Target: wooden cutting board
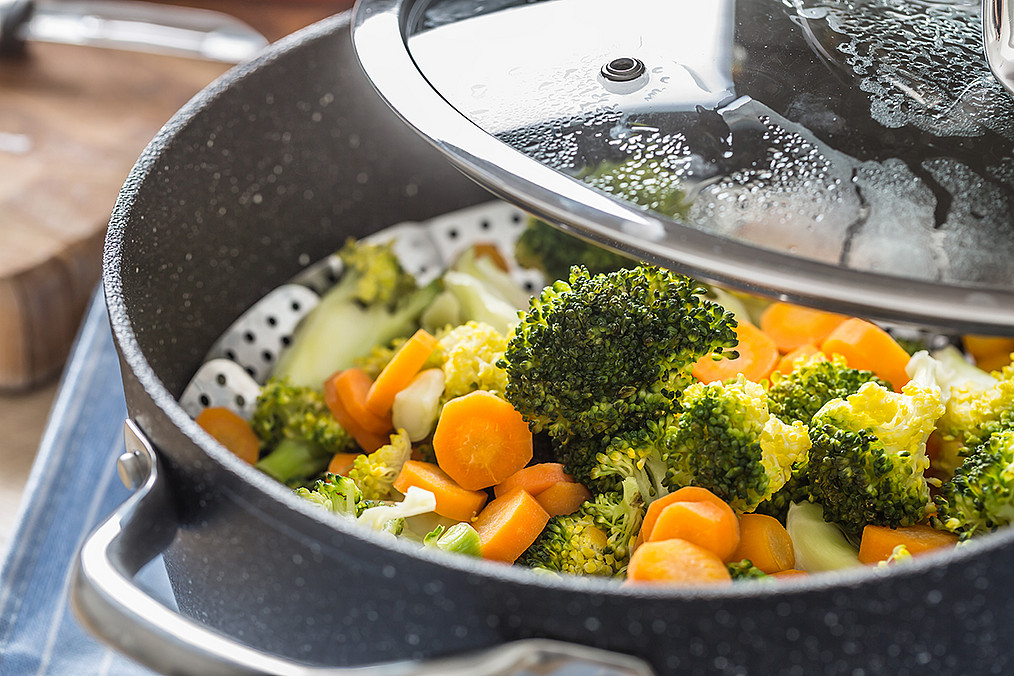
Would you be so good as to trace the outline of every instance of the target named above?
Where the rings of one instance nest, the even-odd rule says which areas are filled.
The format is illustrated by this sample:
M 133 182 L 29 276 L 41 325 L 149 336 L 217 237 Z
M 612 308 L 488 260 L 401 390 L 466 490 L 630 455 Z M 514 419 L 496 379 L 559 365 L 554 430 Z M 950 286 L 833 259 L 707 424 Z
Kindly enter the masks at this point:
M 0 390 L 19 391 L 53 378 L 62 368 L 89 297 L 100 277 L 102 243 L 108 219 L 120 187 L 137 157 L 170 116 L 209 83 L 228 69 L 226 64 L 140 53 L 48 44 L 30 44 L 24 57 L 0 60 Z M 221 0 L 204 2 L 181 2 L 230 12 L 252 23 L 271 41 L 350 5 L 348 0 L 262 3 Z
M 99 279 L 104 231 L 120 186 L 143 148 L 172 113 L 228 67 L 222 64 L 108 50 L 35 44 L 23 58 L 0 60 L 0 388 L 13 389 L 31 386 L 59 373 L 87 302 Z

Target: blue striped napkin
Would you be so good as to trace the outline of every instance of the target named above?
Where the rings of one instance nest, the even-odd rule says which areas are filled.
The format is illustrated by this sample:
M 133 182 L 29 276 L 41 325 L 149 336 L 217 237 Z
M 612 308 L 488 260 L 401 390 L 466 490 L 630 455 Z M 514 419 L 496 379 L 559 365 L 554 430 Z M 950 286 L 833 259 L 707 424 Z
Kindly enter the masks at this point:
M 138 675 L 151 673 L 101 644 L 80 626 L 70 610 L 67 592 L 68 575 L 78 546 L 87 533 L 130 495 L 118 478 L 115 463 L 123 448 L 122 428 L 126 413 L 120 373 L 101 292 L 97 292 L 91 301 L 63 375 L 38 454 L 28 480 L 11 544 L 0 569 L 0 676 L 47 675 Z M 160 559 L 146 567 L 138 578 L 139 584 L 160 599 L 172 599 Z

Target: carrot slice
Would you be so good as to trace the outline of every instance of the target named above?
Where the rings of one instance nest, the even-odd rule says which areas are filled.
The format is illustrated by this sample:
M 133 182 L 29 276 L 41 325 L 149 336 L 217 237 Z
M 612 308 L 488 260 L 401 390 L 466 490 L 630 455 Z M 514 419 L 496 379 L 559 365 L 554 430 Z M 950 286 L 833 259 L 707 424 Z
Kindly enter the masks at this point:
M 860 542 L 859 559 L 862 563 L 871 564 L 887 560 L 898 545 L 904 545 L 910 554 L 914 556 L 943 547 L 952 547 L 957 544 L 958 538 L 956 534 L 935 529 L 928 525 L 918 524 L 913 526 L 894 528 L 872 525 L 868 525 L 864 528 Z
M 760 317 L 760 329 L 772 339 L 780 352 L 787 353 L 803 345 L 820 343 L 839 325 L 849 317 L 843 315 L 805 307 L 785 302 L 774 302 L 767 306 Z
M 572 514 L 580 508 L 582 504 L 592 498 L 591 492 L 582 484 L 571 481 L 560 481 L 540 492 L 534 497 L 551 516 Z
M 533 544 L 547 524 L 550 516 L 529 493 L 522 488 L 517 489 L 491 501 L 480 513 L 472 525 L 479 534 L 483 558 L 509 563 L 513 563 L 527 549 Z
M 698 380 L 705 383 L 728 380 L 741 373 L 749 380 L 757 382 L 767 377 L 775 367 L 779 358 L 779 353 L 774 341 L 754 325 L 741 320 L 736 330 L 738 342 L 736 349 L 740 355 L 733 359 L 722 358 L 716 359 L 710 355 L 703 357 L 697 361 L 692 371 L 693 376 Z
M 418 373 L 437 347 L 439 341 L 424 329 L 419 329 L 402 345 L 378 375 L 367 392 L 364 403 L 365 407 L 376 416 L 381 418 L 389 416 L 397 393 L 406 388 Z
M 807 571 L 792 568 L 780 571 L 771 574 L 771 576 L 776 577 L 789 577 L 806 576 L 808 575 Z
M 559 482 L 570 482 L 574 480 L 565 472 L 562 463 L 547 462 L 530 465 L 519 470 L 505 479 L 494 487 L 494 492 L 497 497 L 505 494 L 518 487 L 524 488 L 532 495 L 537 497 L 542 491 Z
M 325 381 L 324 388 L 325 400 L 330 408 L 332 400 L 337 399 L 348 415 L 355 419 L 360 427 L 375 434 L 385 434 L 391 431 L 393 427 L 389 411 L 385 416 L 377 416 L 365 406 L 365 400 L 372 383 L 368 374 L 361 368 L 355 367 L 340 371 Z
M 248 422 L 237 413 L 225 407 L 207 407 L 201 411 L 195 419 L 200 426 L 227 449 L 241 459 L 251 464 L 256 463 L 259 457 L 260 441 Z
M 724 561 L 714 553 L 691 542 L 675 538 L 644 543 L 632 554 L 627 567 L 627 581 L 646 583 L 663 583 L 689 585 L 710 584 L 731 584 L 731 576 Z
M 463 396 L 452 399 L 444 405 L 432 438 L 432 444 L 438 465 L 461 486 L 470 490 L 477 490 L 496 485 L 528 464 L 533 456 L 533 440 L 528 425 L 510 403 L 487 391 L 477 390 Z
M 736 561 L 748 559 L 763 572 L 770 574 L 794 568 L 795 560 L 792 540 L 785 528 L 776 518 L 764 514 L 754 513 L 746 513 L 739 516 L 740 534 L 740 542 L 730 560 Z
M 332 456 L 326 471 L 335 475 L 346 476 L 353 465 L 355 460 L 362 453 L 337 453 Z
M 817 345 L 812 343 L 800 346 L 789 352 L 780 358 L 776 366 L 775 370 L 785 375 L 792 373 L 795 369 L 798 361 L 803 360 L 826 359 Z
M 405 494 L 410 486 L 416 486 L 432 492 L 436 499 L 435 513 L 459 521 L 471 521 L 485 504 L 488 496 L 486 492 L 466 490 L 460 486 L 435 464 L 416 460 L 407 460 L 392 485 L 395 489 Z
M 388 443 L 389 436 L 382 433 L 378 434 L 364 428 L 358 419 L 348 412 L 342 400 L 338 395 L 337 390 L 329 384 L 334 379 L 329 379 L 325 384 L 324 391 L 325 401 L 330 411 L 341 427 L 347 431 L 361 448 L 368 453 L 376 450 Z
M 887 381 L 898 391 L 910 380 L 905 370 L 911 355 L 884 330 L 872 323 L 858 318 L 850 318 L 835 328 L 821 344 L 821 351 L 829 356 L 837 353 L 843 356 L 850 367 L 874 372 L 878 376 Z
M 682 501 L 693 502 L 701 501 L 714 502 L 719 505 L 723 505 L 731 512 L 731 507 L 723 500 L 706 488 L 694 486 L 686 486 L 661 497 L 650 503 L 643 518 L 639 534 L 639 542 L 649 540 L 658 517 L 665 508 L 671 504 Z
M 723 507 L 713 501 L 676 501 L 665 507 L 659 515 L 648 539 L 651 542 L 674 538 L 691 542 L 712 552 L 724 561 L 730 561 L 740 542 L 739 522 L 734 512 L 727 506 Z
M 1014 338 L 1006 337 L 975 335 L 964 335 L 963 340 L 964 347 L 973 357 L 978 365 L 982 366 L 987 371 L 996 370 L 996 368 L 987 368 L 982 364 L 987 363 L 991 364 L 1000 363 L 999 369 L 1010 362 L 1010 356 L 1014 349 Z

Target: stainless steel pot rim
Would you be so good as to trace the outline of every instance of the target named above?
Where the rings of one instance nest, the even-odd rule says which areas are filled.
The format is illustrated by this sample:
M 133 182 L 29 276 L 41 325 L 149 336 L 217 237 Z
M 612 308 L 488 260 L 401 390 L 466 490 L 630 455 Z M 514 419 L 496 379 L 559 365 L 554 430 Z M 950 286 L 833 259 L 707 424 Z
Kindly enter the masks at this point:
M 574 576 L 543 576 L 522 567 L 505 565 L 422 549 L 414 545 L 385 537 L 325 512 L 227 452 L 188 415 L 145 358 L 132 328 L 118 272 L 125 242 L 122 231 L 143 180 L 161 160 L 161 155 L 177 132 L 213 100 L 255 70 L 269 65 L 274 59 L 308 39 L 328 36 L 344 19 L 338 16 L 318 23 L 276 43 L 261 56 L 226 73 L 177 112 L 149 144 L 129 174 L 113 210 L 104 253 L 104 294 L 113 332 L 125 363 L 161 412 L 212 460 L 241 482 L 252 486 L 266 497 L 289 511 L 299 514 L 302 534 L 324 543 L 328 532 L 339 531 L 342 535 L 370 542 L 393 556 L 431 561 L 471 576 L 511 582 L 520 585 L 594 593 L 606 600 L 612 597 L 658 598 L 673 602 L 695 599 L 731 599 L 751 597 L 788 597 L 795 593 L 871 586 L 886 578 L 898 580 L 919 576 L 939 567 L 955 568 L 973 563 L 980 555 L 1014 545 L 1014 529 L 1007 529 L 972 541 L 950 552 L 926 554 L 904 565 L 876 569 L 860 568 L 810 576 L 776 585 L 742 583 L 724 588 L 683 588 L 622 586 L 614 580 Z

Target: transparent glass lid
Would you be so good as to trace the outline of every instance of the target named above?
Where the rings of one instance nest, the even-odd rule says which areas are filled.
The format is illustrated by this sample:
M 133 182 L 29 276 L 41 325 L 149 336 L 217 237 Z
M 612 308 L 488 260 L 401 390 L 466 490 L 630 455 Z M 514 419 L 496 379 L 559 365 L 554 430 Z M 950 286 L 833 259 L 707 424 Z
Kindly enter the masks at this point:
M 740 287 L 883 318 L 1010 334 L 1014 327 L 1014 98 L 992 77 L 983 55 L 979 2 L 905 0 L 613 0 L 429 0 L 359 0 L 354 38 L 364 69 L 397 111 L 480 181 L 540 215 L 601 243 Z M 373 20 L 393 13 L 405 62 L 378 56 Z M 396 70 L 413 68 L 446 109 L 431 105 L 410 84 L 406 73 L 392 79 Z

